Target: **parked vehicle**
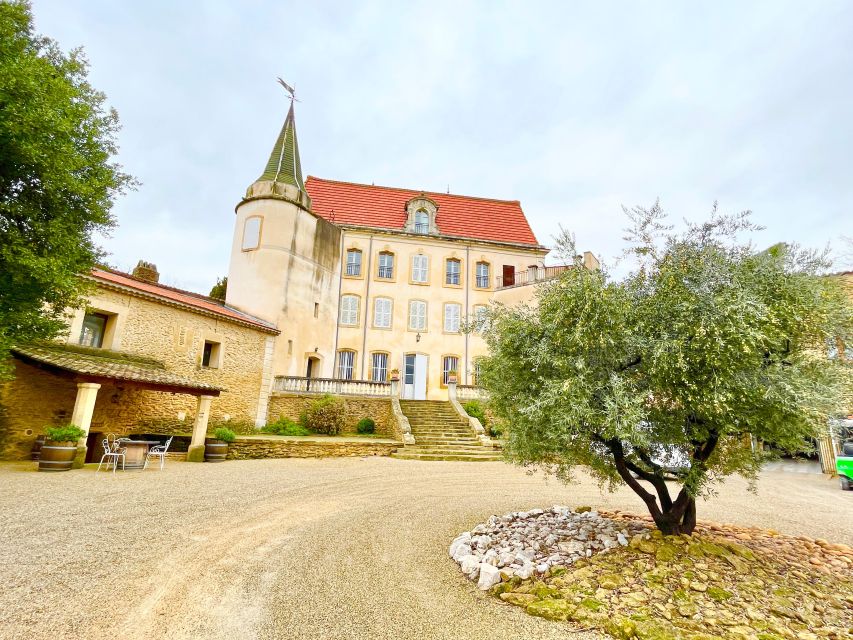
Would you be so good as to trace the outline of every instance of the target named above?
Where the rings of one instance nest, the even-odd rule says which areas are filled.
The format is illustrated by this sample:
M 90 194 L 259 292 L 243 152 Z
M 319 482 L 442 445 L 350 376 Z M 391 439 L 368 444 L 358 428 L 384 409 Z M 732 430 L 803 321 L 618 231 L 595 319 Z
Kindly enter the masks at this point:
M 840 484 L 842 490 L 853 490 L 853 440 L 842 442 L 842 454 L 836 457 L 836 470 L 839 476 Z

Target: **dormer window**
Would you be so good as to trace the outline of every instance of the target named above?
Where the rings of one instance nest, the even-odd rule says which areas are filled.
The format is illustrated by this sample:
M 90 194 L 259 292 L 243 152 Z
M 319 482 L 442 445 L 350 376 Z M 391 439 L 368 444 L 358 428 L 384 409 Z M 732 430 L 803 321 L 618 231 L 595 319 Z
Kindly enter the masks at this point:
M 427 211 L 422 208 L 415 213 L 415 222 L 414 229 L 415 233 L 424 234 L 428 234 L 430 229 L 429 219 L 429 215 Z
M 431 199 L 422 194 L 422 195 L 409 200 L 406 204 L 407 218 L 405 230 L 410 233 L 426 235 L 433 234 L 438 234 L 439 230 L 436 223 L 436 218 L 438 210 L 438 205 Z

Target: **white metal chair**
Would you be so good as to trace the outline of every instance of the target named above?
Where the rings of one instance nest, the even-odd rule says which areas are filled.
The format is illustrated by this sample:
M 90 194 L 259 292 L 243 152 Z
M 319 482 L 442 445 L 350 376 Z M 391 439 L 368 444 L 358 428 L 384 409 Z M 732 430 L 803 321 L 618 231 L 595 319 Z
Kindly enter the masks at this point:
M 143 468 L 144 471 L 146 469 L 150 459 L 159 457 L 160 461 L 160 470 L 164 469 L 165 457 L 167 453 L 174 436 L 170 436 L 164 445 L 155 445 L 148 450 Z
M 100 461 L 96 472 L 100 470 L 101 466 L 106 459 L 107 463 L 106 468 L 108 470 L 111 463 L 113 466 L 113 473 L 115 473 L 118 464 L 119 458 L 121 459 L 123 472 L 125 468 L 126 454 L 126 448 L 119 447 L 117 441 L 110 442 L 109 438 L 105 438 L 102 442 L 104 453 Z

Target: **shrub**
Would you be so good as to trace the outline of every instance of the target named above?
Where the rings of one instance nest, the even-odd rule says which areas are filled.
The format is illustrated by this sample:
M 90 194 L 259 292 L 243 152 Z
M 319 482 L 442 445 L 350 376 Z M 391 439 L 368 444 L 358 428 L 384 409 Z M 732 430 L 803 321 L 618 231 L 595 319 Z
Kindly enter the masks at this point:
M 312 434 L 307 428 L 286 417 L 281 416 L 277 421 L 268 424 L 261 428 L 261 432 L 284 436 L 303 436 Z
M 318 433 L 336 436 L 346 427 L 346 402 L 341 398 L 337 398 L 330 395 L 326 395 L 310 403 L 305 412 L 305 426 L 309 429 Z
M 502 438 L 504 431 L 504 427 L 500 424 L 493 424 L 488 428 L 488 432 L 491 438 Z
M 466 402 L 463 406 L 463 408 L 468 415 L 479 420 L 484 429 L 488 429 L 488 422 L 486 417 L 485 410 L 481 402 L 477 400 L 473 400 Z
M 223 427 L 219 427 L 213 431 L 213 438 L 229 443 L 233 442 L 236 438 L 236 434 L 231 430 L 227 428 Z
M 46 439 L 56 442 L 77 442 L 87 434 L 84 431 L 75 425 L 71 424 L 66 425 L 45 428 Z
M 360 434 L 373 434 L 375 431 L 375 422 L 372 418 L 366 417 L 357 422 L 357 432 Z

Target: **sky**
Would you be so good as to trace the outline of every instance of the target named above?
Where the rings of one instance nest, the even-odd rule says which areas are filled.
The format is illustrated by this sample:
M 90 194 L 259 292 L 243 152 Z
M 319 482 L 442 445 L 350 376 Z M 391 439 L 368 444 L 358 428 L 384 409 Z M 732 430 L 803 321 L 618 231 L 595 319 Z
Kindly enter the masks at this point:
M 82 45 L 91 64 L 90 80 L 120 113 L 119 162 L 142 183 L 138 189 L 118 198 L 114 211 L 119 226 L 103 243 L 112 265 L 128 271 L 141 259 L 157 263 L 163 283 L 205 293 L 228 269 L 235 205 L 263 169 L 289 105 L 275 78 L 280 76 L 297 89 L 296 119 L 303 173 L 324 178 L 520 201 L 539 242 L 551 247 L 561 225 L 575 234 L 579 250 L 589 250 L 609 263 L 624 248 L 625 206 L 650 206 L 658 199 L 674 221 L 705 219 L 715 200 L 723 212 L 753 211 L 753 220 L 767 228 L 752 238 L 759 247 L 785 241 L 821 248 L 853 232 L 853 1 L 689 2 L 347 2 L 299 1 L 116 2 L 112 0 L 32 0 L 37 31 L 57 40 L 65 50 Z

